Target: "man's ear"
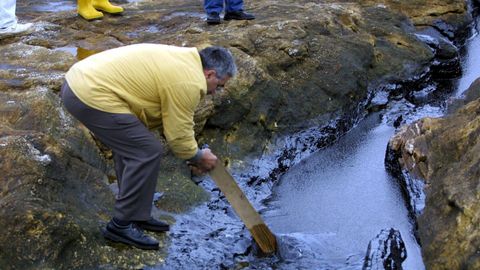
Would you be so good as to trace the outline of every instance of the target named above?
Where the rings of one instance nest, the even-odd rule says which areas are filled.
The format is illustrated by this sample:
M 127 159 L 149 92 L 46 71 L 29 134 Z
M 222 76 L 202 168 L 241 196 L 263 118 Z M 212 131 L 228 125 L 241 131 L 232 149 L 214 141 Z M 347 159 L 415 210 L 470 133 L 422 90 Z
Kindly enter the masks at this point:
M 205 76 L 207 79 L 211 79 L 214 76 L 216 76 L 216 71 L 213 69 L 205 69 L 204 72 Z

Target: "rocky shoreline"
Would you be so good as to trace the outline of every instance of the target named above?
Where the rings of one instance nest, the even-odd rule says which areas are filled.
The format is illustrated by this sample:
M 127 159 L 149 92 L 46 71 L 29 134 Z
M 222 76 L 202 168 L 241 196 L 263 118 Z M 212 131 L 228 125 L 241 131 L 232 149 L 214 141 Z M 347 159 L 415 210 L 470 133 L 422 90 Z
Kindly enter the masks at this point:
M 390 140 L 389 147 L 390 164 L 396 165 L 396 174 L 402 176 L 405 188 L 414 191 L 410 193 L 410 204 L 418 220 L 418 233 L 427 269 L 480 269 L 479 250 L 479 195 L 480 173 L 479 168 L 480 162 L 478 154 L 480 127 L 480 81 L 476 80 L 467 91 L 465 99 L 455 101 L 463 105 L 455 109 L 450 114 L 443 118 L 424 118 L 414 123 L 405 126 Z M 425 191 L 426 197 L 419 201 L 414 199 L 421 197 Z
M 467 3 L 459 0 L 441 1 L 322 1 L 318 3 L 306 1 L 255 1 L 246 5 L 258 16 L 254 22 L 229 22 L 213 28 L 203 23 L 201 6 L 192 0 L 125 2 L 127 12 L 121 17 L 106 17 L 101 21 L 87 22 L 77 17 L 73 11 L 45 12 L 29 10 L 28 2 L 18 14 L 37 23 L 36 31 L 30 35 L 0 40 L 1 63 L 0 68 L 0 153 L 0 167 L 4 173 L 0 181 L 0 224 L 5 230 L 0 240 L 0 265 L 2 269 L 97 269 L 139 268 L 145 265 L 161 265 L 167 256 L 169 242 L 178 235 L 155 235 L 162 240 L 163 247 L 160 252 L 146 252 L 105 243 L 98 230 L 108 220 L 113 198 L 110 186 L 113 180 L 108 152 L 102 151 L 90 135 L 61 108 L 58 95 L 64 72 L 83 55 L 132 43 L 149 42 L 188 46 L 221 45 L 231 48 L 238 62 L 240 73 L 223 96 L 205 100 L 196 115 L 196 129 L 200 143 L 206 142 L 219 153 L 235 172 L 257 205 L 268 195 L 268 186 L 291 166 L 315 151 L 333 142 L 348 130 L 369 111 L 379 109 L 386 104 L 379 96 L 386 93 L 389 98 L 406 98 L 416 102 L 425 102 L 436 97 L 437 92 L 412 93 L 410 89 L 433 77 L 458 76 L 458 45 L 464 41 L 471 18 Z M 172 223 L 182 221 L 174 213 L 183 213 L 203 201 L 211 211 L 229 211 L 222 198 L 208 193 L 190 181 L 190 175 L 182 163 L 167 153 L 158 186 L 165 194 L 156 204 L 159 209 L 158 215 L 163 215 Z M 247 246 L 239 235 L 235 240 L 242 251 Z M 215 241 L 222 236 L 221 232 L 208 236 Z M 240 225 L 231 232 L 242 232 Z M 426 255 L 427 264 L 431 255 Z

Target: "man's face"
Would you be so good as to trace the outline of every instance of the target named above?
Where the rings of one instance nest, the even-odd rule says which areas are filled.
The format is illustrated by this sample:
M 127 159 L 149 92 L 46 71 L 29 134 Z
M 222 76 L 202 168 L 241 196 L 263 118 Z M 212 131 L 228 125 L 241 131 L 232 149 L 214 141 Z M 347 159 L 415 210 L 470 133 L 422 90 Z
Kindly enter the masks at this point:
M 221 80 L 217 78 L 215 70 L 206 70 L 204 71 L 207 83 L 207 94 L 214 94 L 218 91 L 222 91 L 224 86 L 228 81 L 231 78 L 228 76 Z

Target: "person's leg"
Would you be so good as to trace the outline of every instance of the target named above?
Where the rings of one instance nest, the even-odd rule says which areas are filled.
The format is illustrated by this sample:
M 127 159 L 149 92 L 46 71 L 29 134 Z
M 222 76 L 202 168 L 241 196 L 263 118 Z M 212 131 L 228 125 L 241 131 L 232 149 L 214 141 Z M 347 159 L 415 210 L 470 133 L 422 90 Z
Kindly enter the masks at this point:
M 215 13 L 219 14 L 222 12 L 224 4 L 223 5 L 224 0 L 204 0 L 204 8 L 206 13 L 208 14 Z
M 255 15 L 247 13 L 243 11 L 243 0 L 226 0 L 226 10 L 224 18 L 224 20 L 251 20 L 255 19 Z
M 124 148 L 122 152 L 117 149 L 116 150 L 122 157 L 122 163 L 124 166 L 122 177 L 119 187 L 119 192 L 116 199 L 114 216 L 120 220 L 139 221 L 148 221 L 151 217 L 151 213 L 153 198 L 159 170 L 160 160 L 162 153 L 162 147 L 160 143 L 143 125 L 134 115 L 115 115 L 117 121 L 123 125 L 127 130 L 129 141 L 125 146 L 119 146 Z
M 99 19 L 103 17 L 103 13 L 96 10 L 93 6 L 93 0 L 77 0 L 77 13 L 82 17 L 87 20 L 90 20 Z
M 125 10 L 122 7 L 113 5 L 107 0 L 93 0 L 93 6 L 95 9 L 103 11 L 112 14 L 116 14 L 121 13 Z
M 220 16 L 221 11 L 222 13 L 223 7 L 223 1 L 225 0 L 204 0 L 204 7 L 206 14 L 207 12 L 207 17 L 206 21 L 207 23 L 212 25 L 216 24 L 220 24 L 221 21 Z
M 158 175 L 162 148 L 161 144 L 147 128 L 132 114 L 116 114 L 103 112 L 89 107 L 81 103 L 75 102 L 76 97 L 71 91 L 63 89 L 63 96 L 64 104 L 68 111 L 87 127 L 103 143 L 110 147 L 114 153 L 115 157 L 115 167 L 119 184 L 119 191 L 116 200 L 114 217 L 123 220 L 149 220 L 152 206 L 153 196 Z
M 226 4 L 225 11 L 227 13 L 232 12 L 243 11 L 243 0 L 226 0 Z
M 119 186 L 119 192 L 116 199 L 114 217 L 107 225 L 103 232 L 105 238 L 135 246 L 144 249 L 159 249 L 159 244 L 157 240 L 144 234 L 136 225 L 135 220 L 150 221 L 153 196 L 158 173 L 159 165 L 162 149 L 161 145 L 134 115 L 126 114 L 115 114 L 103 112 L 92 108 L 86 105 L 77 98 L 66 82 L 62 87 L 62 99 L 65 107 L 70 113 L 87 127 L 103 143 L 110 147 L 115 154 L 115 165 Z
M 123 174 L 124 167 L 125 167 L 123 163 L 123 158 L 118 154 L 113 152 L 114 168 L 117 179 L 117 183 L 119 191 L 121 188 L 121 181 Z
M 17 23 L 17 19 L 15 15 L 16 5 L 16 0 L 1 0 L 0 3 L 0 29 L 3 29 L 15 27 Z
M 15 14 L 16 8 L 16 0 L 0 0 L 0 38 L 8 37 L 10 36 L 24 34 L 31 32 L 33 24 L 31 23 L 24 23 L 26 24 L 17 23 L 17 18 Z

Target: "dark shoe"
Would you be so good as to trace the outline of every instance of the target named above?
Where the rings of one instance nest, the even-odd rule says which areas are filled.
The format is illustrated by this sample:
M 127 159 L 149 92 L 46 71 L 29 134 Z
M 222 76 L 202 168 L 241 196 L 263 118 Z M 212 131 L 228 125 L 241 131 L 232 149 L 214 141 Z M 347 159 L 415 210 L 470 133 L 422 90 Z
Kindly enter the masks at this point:
M 169 224 L 166 223 L 155 219 L 152 217 L 150 220 L 146 221 L 135 221 L 136 225 L 142 229 L 157 232 L 162 232 L 169 231 Z
M 255 16 L 252 14 L 246 13 L 242 11 L 236 11 L 232 12 L 227 12 L 225 13 L 224 20 L 251 20 L 255 19 Z
M 143 233 L 143 231 L 136 226 L 133 222 L 129 225 L 125 226 L 117 225 L 112 219 L 103 231 L 103 234 L 105 238 L 112 241 L 134 246 L 138 248 L 148 250 L 159 249 L 159 242 L 155 239 Z
M 207 24 L 213 25 L 218 24 L 222 23 L 221 22 L 219 13 L 214 12 L 212 13 L 207 14 L 207 18 L 206 20 Z

